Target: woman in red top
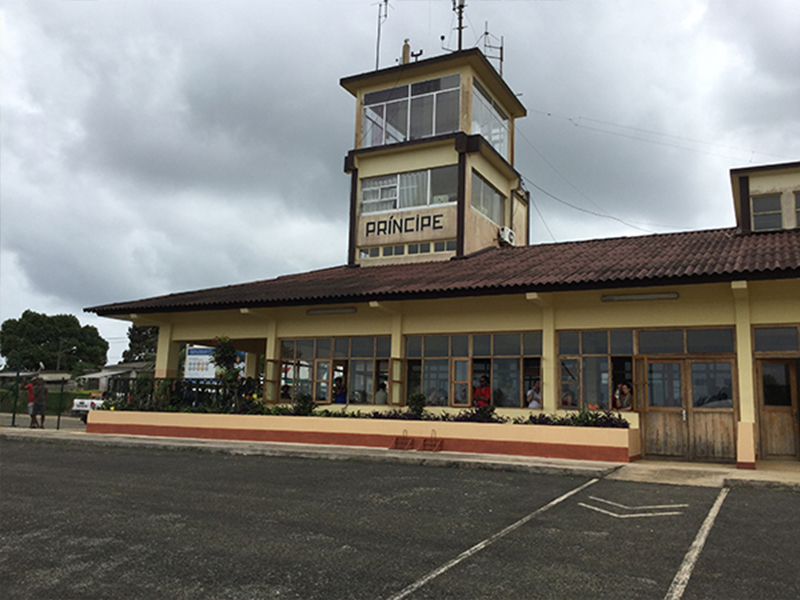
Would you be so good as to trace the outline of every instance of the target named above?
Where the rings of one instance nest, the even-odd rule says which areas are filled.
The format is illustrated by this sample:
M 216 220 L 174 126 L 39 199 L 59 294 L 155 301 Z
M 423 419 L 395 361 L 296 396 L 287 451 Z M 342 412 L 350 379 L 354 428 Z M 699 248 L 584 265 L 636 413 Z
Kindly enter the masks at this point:
M 38 423 L 33 413 L 34 391 L 33 379 L 25 387 L 28 393 L 28 401 L 27 410 L 28 414 L 31 418 L 30 428 L 38 428 Z
M 487 376 L 481 376 L 479 380 L 479 385 L 474 392 L 474 405 L 477 407 L 488 407 L 491 403 L 491 389 L 489 386 L 489 381 Z

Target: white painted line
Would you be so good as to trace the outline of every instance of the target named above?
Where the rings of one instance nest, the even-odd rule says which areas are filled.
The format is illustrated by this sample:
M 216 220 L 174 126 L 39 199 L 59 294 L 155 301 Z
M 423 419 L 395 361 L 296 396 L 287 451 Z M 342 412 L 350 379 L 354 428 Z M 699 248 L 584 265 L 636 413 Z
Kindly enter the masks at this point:
M 623 509 L 630 510 L 652 510 L 661 509 L 684 508 L 688 508 L 688 504 L 655 505 L 645 506 L 628 506 L 603 499 L 598 497 L 590 496 L 590 499 Z
M 646 513 L 617 514 L 600 508 L 579 502 L 578 505 L 616 518 L 635 518 L 652 517 L 667 516 L 682 515 L 682 512 L 668 512 Z
M 475 545 L 451 560 L 426 575 L 399 592 L 391 596 L 386 600 L 401 600 L 448 570 L 520 527 L 535 517 L 554 507 L 573 495 L 596 483 L 599 479 L 593 479 L 566 493 L 481 542 Z
M 682 564 L 675 576 L 664 600 L 679 600 L 682 596 L 688 583 L 697 560 L 723 503 L 729 491 L 729 488 L 723 488 L 718 495 L 716 500 L 699 530 L 689 550 L 685 556 Z

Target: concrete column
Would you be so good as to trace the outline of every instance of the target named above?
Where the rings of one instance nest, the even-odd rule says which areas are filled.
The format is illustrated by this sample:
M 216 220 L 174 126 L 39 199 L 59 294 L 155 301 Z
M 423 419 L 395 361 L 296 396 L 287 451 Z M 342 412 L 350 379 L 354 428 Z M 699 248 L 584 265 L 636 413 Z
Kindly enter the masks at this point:
M 258 353 L 246 352 L 246 359 L 244 376 L 247 377 L 254 378 L 258 375 L 259 357 L 260 356 Z
M 267 324 L 267 335 L 264 352 L 265 358 L 264 387 L 264 397 L 265 401 L 274 403 L 280 401 L 280 378 L 281 374 L 280 355 L 280 347 L 277 336 L 277 320 L 269 320 Z
M 403 404 L 405 399 L 403 396 L 403 382 L 405 378 L 403 371 L 404 361 L 405 355 L 403 331 L 403 316 L 397 313 L 392 315 L 391 357 L 394 360 L 390 361 L 392 372 L 390 373 L 389 382 L 390 403 L 396 405 Z
M 734 299 L 736 346 L 736 357 L 738 384 L 739 421 L 737 427 L 737 467 L 742 468 L 755 468 L 756 446 L 755 424 L 757 407 L 755 385 L 751 322 L 748 286 L 747 281 L 735 281 L 731 283 L 731 288 Z
M 159 378 L 177 377 L 178 373 L 180 347 L 180 343 L 172 341 L 172 323 L 159 324 L 159 332 L 157 348 L 157 353 L 154 377 Z
M 542 348 L 541 367 L 542 389 L 542 404 L 544 412 L 553 413 L 557 410 L 560 386 L 556 338 L 555 317 L 555 308 L 551 294 L 528 293 L 525 298 L 542 309 Z
M 555 308 L 547 305 L 543 310 L 542 353 L 541 365 L 542 375 L 542 401 L 544 412 L 554 413 L 558 408 L 560 386 L 556 338 L 555 319 Z

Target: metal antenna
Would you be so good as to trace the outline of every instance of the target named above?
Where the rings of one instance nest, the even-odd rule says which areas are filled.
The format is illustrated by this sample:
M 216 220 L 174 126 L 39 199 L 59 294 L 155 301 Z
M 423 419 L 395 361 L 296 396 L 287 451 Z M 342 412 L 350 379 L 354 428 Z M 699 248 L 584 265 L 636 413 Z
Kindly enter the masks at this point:
M 465 0 L 452 0 L 453 4 L 453 11 L 457 12 L 458 18 L 458 51 L 462 51 L 462 35 L 464 26 L 463 25 L 463 16 L 464 10 L 466 6 Z
M 499 38 L 499 45 L 493 44 L 493 41 L 497 40 L 498 38 L 489 33 L 488 22 L 486 20 L 484 34 L 481 36 L 484 43 L 484 53 L 488 58 L 498 60 L 499 62 L 499 73 L 502 77 L 503 71 L 504 49 L 504 37 Z M 491 51 L 498 51 L 497 55 L 490 54 Z
M 388 18 L 388 0 L 382 0 L 382 2 L 379 1 L 378 6 L 377 36 L 376 53 L 376 64 L 375 71 L 379 69 L 380 48 L 381 32 L 382 23 Z

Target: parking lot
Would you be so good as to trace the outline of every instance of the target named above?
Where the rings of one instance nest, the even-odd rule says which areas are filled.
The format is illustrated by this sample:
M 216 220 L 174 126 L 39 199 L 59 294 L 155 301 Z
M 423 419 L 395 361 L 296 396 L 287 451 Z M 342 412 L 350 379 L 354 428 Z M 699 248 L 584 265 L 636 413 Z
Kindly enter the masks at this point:
M 7 598 L 208 598 L 231 599 L 282 598 L 314 599 L 531 598 L 800 598 L 797 540 L 800 529 L 800 494 L 782 491 L 703 488 L 489 470 L 426 467 L 375 462 L 316 460 L 155 449 L 45 443 L 2 439 L 0 470 L 0 587 Z M 691 561 L 691 550 L 705 524 L 708 538 Z M 678 574 L 689 582 L 683 591 L 672 585 Z M 715 502 L 719 512 L 709 525 Z

